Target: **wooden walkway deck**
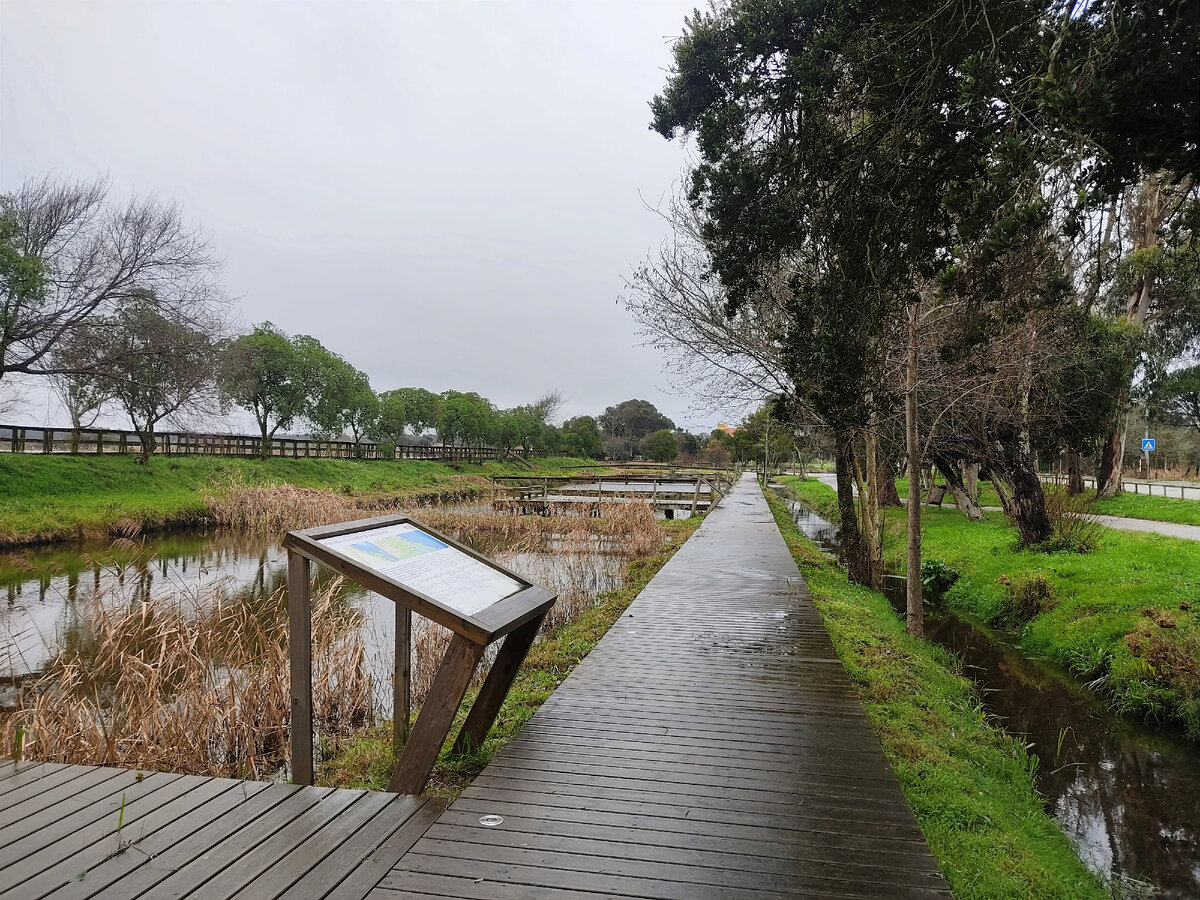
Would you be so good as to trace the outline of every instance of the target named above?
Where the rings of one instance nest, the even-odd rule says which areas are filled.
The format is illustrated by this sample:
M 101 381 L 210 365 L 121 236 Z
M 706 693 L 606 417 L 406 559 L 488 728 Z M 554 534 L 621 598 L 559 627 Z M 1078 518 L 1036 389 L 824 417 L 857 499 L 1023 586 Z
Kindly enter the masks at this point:
M 402 898 L 760 898 L 786 896 L 865 898 L 949 897 L 948 892 L 754 480 L 747 476 L 659 574 L 601 642 L 454 805 L 410 796 L 39 763 L 0 764 L 0 897 L 24 900 L 167 898 L 395 900 Z M 479 820 L 490 815 L 504 820 L 489 828 Z
M 370 894 L 371 900 L 417 897 L 504 898 L 760 898 L 786 896 L 857 898 L 924 898 L 950 895 L 753 478 L 746 476 L 648 586 L 616 625 L 513 740 Z M 492 828 L 480 824 L 485 815 L 504 819 Z
M 444 809 L 444 801 L 401 795 L 122 770 L 114 768 L 33 763 L 0 765 L 0 897 L 27 900 L 47 897 L 62 900 L 202 897 L 307 900 L 362 900 Z

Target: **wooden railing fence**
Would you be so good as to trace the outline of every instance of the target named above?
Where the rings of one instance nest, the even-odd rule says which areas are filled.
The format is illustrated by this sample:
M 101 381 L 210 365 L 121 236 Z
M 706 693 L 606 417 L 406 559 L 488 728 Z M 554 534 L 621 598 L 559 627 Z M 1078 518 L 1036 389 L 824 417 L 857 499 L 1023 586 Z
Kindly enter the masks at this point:
M 141 453 L 141 440 L 136 432 L 113 429 L 87 428 L 76 431 L 71 429 L 0 425 L 0 452 L 39 454 L 65 454 L 84 455 Z M 259 457 L 262 444 L 261 437 L 251 435 L 162 432 L 155 434 L 156 453 L 167 456 L 200 455 L 231 457 Z M 376 460 L 385 458 L 378 443 L 341 440 L 323 440 L 283 437 L 271 439 L 269 456 L 280 458 L 332 458 Z M 438 444 L 423 445 L 399 444 L 394 447 L 394 459 L 405 459 L 476 462 L 502 459 L 511 454 L 494 447 L 468 447 Z

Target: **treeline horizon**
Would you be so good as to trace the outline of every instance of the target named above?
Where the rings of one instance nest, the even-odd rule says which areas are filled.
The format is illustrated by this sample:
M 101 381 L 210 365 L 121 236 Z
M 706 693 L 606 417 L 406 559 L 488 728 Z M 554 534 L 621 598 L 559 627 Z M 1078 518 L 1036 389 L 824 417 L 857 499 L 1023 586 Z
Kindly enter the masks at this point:
M 563 396 L 555 389 L 528 403 L 502 409 L 478 392 L 404 387 L 376 393 L 366 373 L 310 335 L 291 335 L 267 321 L 246 332 L 232 326 L 233 304 L 217 278 L 219 266 L 207 235 L 185 219 L 181 206 L 146 196 L 113 203 L 106 179 L 88 181 L 49 175 L 25 180 L 19 189 L 0 197 L 0 390 L 12 375 L 42 377 L 61 404 L 73 431 L 93 427 L 102 415 L 119 414 L 138 435 L 144 460 L 156 451 L 155 434 L 168 424 L 185 431 L 229 416 L 234 407 L 248 412 L 258 426 L 262 455 L 268 455 L 273 437 L 299 430 L 317 440 L 347 437 L 354 443 L 377 442 L 383 455 L 407 439 L 420 444 L 431 434 L 446 444 L 599 457 L 631 457 L 642 453 L 664 460 L 699 452 L 701 439 L 680 429 L 646 400 L 630 400 L 555 424 Z

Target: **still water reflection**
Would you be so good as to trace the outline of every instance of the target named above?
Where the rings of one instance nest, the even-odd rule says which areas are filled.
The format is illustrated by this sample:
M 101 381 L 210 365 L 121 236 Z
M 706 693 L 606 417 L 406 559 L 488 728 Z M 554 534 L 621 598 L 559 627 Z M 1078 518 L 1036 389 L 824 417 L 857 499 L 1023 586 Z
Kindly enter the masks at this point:
M 181 601 L 198 609 L 216 602 L 217 597 L 248 602 L 271 595 L 286 582 L 286 552 L 276 540 L 250 534 L 217 530 L 167 535 L 132 543 L 94 543 L 75 547 L 33 550 L 0 556 L 0 711 L 18 707 L 23 689 L 42 672 L 59 647 L 86 647 L 93 638 L 89 622 L 90 600 L 99 593 L 114 592 L 134 603 L 155 599 Z M 544 552 L 509 552 L 494 542 L 475 546 L 530 580 L 559 592 L 562 603 L 579 602 L 579 593 L 592 597 L 621 585 L 624 558 L 607 552 L 598 541 L 593 554 L 565 553 L 550 540 Z M 390 710 L 395 606 L 390 601 L 347 582 L 341 595 L 358 609 L 369 670 L 374 677 L 377 710 Z M 317 566 L 318 578 L 331 577 Z

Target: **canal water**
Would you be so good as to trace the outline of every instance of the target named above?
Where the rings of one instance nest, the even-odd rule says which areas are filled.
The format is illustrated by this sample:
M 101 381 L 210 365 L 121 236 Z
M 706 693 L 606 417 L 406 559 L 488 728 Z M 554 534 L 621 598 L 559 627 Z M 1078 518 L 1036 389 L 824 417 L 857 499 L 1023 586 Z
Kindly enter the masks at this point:
M 1059 822 L 1086 865 L 1111 881 L 1118 897 L 1200 898 L 1200 747 L 1179 735 L 1117 717 L 1067 674 L 1032 661 L 979 628 L 946 611 L 931 612 L 926 624 L 927 637 L 958 655 L 965 674 L 976 682 L 987 710 L 1010 733 L 1023 739 L 1039 760 L 1036 782 L 1048 812 Z M 796 501 L 787 500 L 799 530 L 828 552 L 837 553 L 840 544 L 837 527 Z

